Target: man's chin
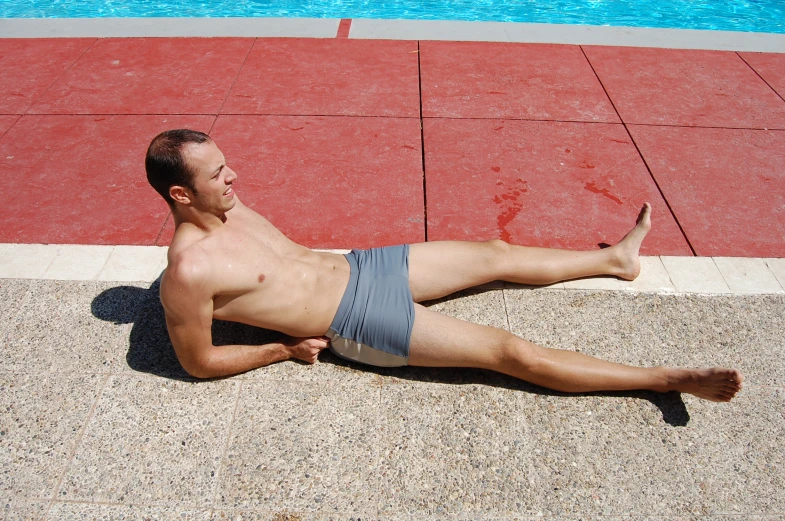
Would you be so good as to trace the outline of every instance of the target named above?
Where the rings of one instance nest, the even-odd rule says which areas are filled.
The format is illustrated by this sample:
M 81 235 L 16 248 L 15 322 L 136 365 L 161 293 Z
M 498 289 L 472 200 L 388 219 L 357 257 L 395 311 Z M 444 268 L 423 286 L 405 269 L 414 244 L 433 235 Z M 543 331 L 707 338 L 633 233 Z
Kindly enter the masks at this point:
M 227 211 L 231 209 L 235 206 L 237 201 L 233 194 L 231 198 L 231 199 L 224 204 L 224 211 Z

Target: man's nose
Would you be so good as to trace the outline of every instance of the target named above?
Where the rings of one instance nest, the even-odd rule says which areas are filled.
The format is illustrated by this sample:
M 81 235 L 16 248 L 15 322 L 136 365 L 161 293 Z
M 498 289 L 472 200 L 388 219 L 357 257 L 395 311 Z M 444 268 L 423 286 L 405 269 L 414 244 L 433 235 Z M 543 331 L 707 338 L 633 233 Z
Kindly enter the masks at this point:
M 234 171 L 230 169 L 228 174 L 225 179 L 225 182 L 229 183 L 232 182 L 237 179 L 238 176 Z

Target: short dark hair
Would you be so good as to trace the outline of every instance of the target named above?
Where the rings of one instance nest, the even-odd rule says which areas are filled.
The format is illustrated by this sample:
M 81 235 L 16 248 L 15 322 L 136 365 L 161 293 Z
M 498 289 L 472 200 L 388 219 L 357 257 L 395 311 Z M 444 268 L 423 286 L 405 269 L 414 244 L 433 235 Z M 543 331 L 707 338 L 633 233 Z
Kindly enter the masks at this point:
M 188 144 L 200 144 L 211 141 L 210 137 L 202 132 L 185 129 L 176 129 L 163 132 L 154 138 L 148 148 L 145 160 L 145 165 L 148 182 L 166 201 L 171 207 L 175 204 L 169 193 L 170 186 L 177 185 L 185 187 L 196 193 L 193 178 L 195 173 L 185 159 L 182 152 L 184 146 Z

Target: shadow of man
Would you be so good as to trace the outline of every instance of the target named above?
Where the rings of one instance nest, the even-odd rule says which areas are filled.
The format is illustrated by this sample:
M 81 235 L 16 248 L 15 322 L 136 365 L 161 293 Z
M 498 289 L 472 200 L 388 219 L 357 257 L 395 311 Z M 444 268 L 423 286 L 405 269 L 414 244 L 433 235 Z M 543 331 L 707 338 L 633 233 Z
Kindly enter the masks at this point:
M 118 324 L 133 323 L 129 340 L 129 349 L 125 359 L 130 367 L 137 371 L 177 380 L 196 381 L 182 367 L 178 360 L 168 335 L 163 308 L 159 299 L 160 278 L 147 289 L 130 286 L 119 286 L 105 290 L 94 299 L 91 305 L 93 315 L 100 319 Z M 497 387 L 535 394 L 568 398 L 575 395 L 551 390 L 499 373 L 478 369 L 405 367 L 397 368 L 382 368 L 352 363 L 340 358 L 325 350 L 319 356 L 320 362 L 332 364 L 418 382 L 434 382 L 455 385 L 476 384 Z M 685 426 L 691 418 L 679 393 L 673 392 L 661 394 L 649 391 L 583 393 L 588 396 L 629 397 L 649 401 L 659 409 L 665 422 L 673 426 Z M 214 320 L 212 328 L 214 345 L 240 344 L 259 345 L 280 341 L 284 337 L 281 333 L 232 322 Z M 429 306 L 455 296 L 424 304 Z
M 183 369 L 176 355 L 168 335 L 163 308 L 159 299 L 160 279 L 157 279 L 148 289 L 130 286 L 120 286 L 108 289 L 96 296 L 91 305 L 92 314 L 102 320 L 120 324 L 133 323 L 129 340 L 129 348 L 126 358 L 129 367 L 137 371 L 177 380 L 196 380 Z M 253 327 L 237 323 L 214 320 L 212 329 L 214 345 L 239 344 L 257 345 L 278 341 L 284 336 L 277 332 Z

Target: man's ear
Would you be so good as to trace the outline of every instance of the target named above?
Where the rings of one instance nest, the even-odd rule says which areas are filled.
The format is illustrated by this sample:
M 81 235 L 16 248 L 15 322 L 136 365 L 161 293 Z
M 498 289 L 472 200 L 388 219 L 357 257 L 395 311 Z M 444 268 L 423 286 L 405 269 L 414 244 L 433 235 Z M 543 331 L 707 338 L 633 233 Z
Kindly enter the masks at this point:
M 183 187 L 178 185 L 174 185 L 169 188 L 169 194 L 172 199 L 176 202 L 186 205 L 190 204 L 191 200 L 191 191 Z

